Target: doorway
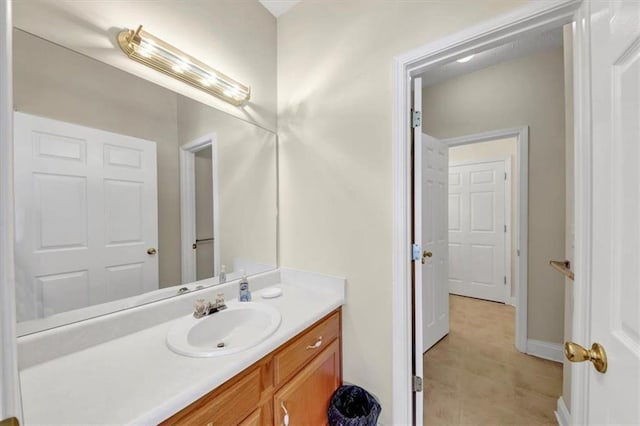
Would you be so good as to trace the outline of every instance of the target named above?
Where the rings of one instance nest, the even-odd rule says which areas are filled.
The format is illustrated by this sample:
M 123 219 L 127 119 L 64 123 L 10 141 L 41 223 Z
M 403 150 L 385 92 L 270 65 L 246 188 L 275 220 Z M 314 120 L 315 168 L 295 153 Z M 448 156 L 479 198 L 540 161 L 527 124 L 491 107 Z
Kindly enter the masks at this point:
M 441 138 L 452 135 L 457 136 L 464 129 L 481 130 L 493 125 L 509 126 L 518 123 L 526 123 L 530 126 L 528 154 L 535 160 L 528 174 L 528 184 L 530 203 L 529 225 L 536 231 L 526 246 L 529 252 L 520 258 L 533 262 L 523 282 L 528 278 L 534 285 L 528 293 L 528 317 L 522 317 L 528 327 L 518 328 L 521 352 L 541 356 L 527 341 L 529 337 L 555 349 L 554 359 L 561 362 L 561 346 L 564 336 L 564 280 L 549 268 L 548 261 L 565 255 L 565 119 L 565 101 L 562 90 L 565 78 L 562 27 L 512 43 L 509 47 L 509 53 L 518 46 L 539 44 L 544 40 L 540 50 L 530 51 L 515 58 L 499 59 L 485 66 L 421 88 L 424 131 Z M 508 268 L 507 233 L 514 229 L 505 212 L 507 164 L 495 155 L 511 155 L 504 151 L 493 150 L 494 156 L 485 156 L 480 148 L 487 141 L 450 148 L 449 155 L 455 160 L 455 151 L 475 148 L 465 156 L 457 156 L 467 164 L 457 167 L 459 174 L 449 173 L 449 189 L 458 191 L 450 196 L 448 261 L 449 269 L 449 283 L 436 283 L 448 287 L 450 293 L 503 303 L 507 301 L 506 291 L 510 283 Z M 479 52 L 468 63 L 482 63 L 488 55 L 504 50 L 502 46 Z M 562 375 L 558 374 L 553 404 L 548 404 L 547 414 L 552 416 L 561 391 Z M 495 322 L 494 327 L 500 328 L 505 318 L 514 318 L 512 309 L 511 314 Z M 444 65 L 459 70 L 469 67 L 454 61 L 454 65 Z M 470 327 L 481 322 L 481 314 Z M 523 233 L 525 237 L 527 226 L 523 221 Z M 449 300 L 441 300 L 441 304 L 448 306 Z M 558 44 L 546 44 L 551 38 Z
M 450 167 L 449 204 L 449 285 L 450 293 L 509 304 L 515 308 L 515 346 L 521 352 L 527 352 L 528 239 L 529 183 L 529 127 L 502 129 L 442 140 L 449 148 Z M 456 187 L 457 182 L 452 175 L 452 167 L 457 163 L 460 167 L 456 167 L 462 172 L 467 168 L 467 175 L 461 173 L 460 184 L 474 185 L 472 179 L 478 183 L 486 176 L 498 177 L 500 172 L 504 178 L 504 217 L 494 216 L 492 227 L 485 226 L 490 232 L 480 229 L 476 231 L 480 236 L 474 238 L 472 226 L 481 227 L 482 223 L 472 224 L 470 200 L 467 200 L 467 229 L 456 219 L 456 208 L 464 208 L 462 199 L 458 201 L 453 193 L 462 191 Z M 476 274 L 468 267 L 456 265 L 456 261 L 471 261 L 471 248 L 465 253 L 456 253 L 464 248 L 461 239 L 469 246 L 477 239 L 501 240 L 494 230 L 502 231 L 503 253 L 497 260 L 492 254 L 489 259 L 502 262 L 484 273 L 492 279 L 479 277 L 476 290 L 469 282 Z M 496 182 L 491 185 L 477 183 L 476 191 L 481 193 L 476 201 L 478 208 L 482 209 L 482 199 L 495 191 Z M 477 240 L 480 250 L 488 250 L 486 241 Z M 500 199 L 494 198 L 491 204 L 483 207 L 497 207 Z M 478 173 L 472 178 L 472 171 L 481 171 L 487 169 L 485 173 Z M 459 235 L 465 230 L 468 235 Z M 456 260 L 456 255 L 465 256 Z M 498 271 L 503 264 L 503 272 Z M 455 280 L 467 280 L 461 283 Z M 501 290 L 496 284 L 502 284 Z
M 182 283 L 189 283 L 217 276 L 220 271 L 220 256 L 218 198 L 218 161 L 216 135 L 212 133 L 199 138 L 182 146 L 180 150 L 181 228 L 181 251 Z
M 448 195 L 449 269 L 448 283 L 449 293 L 502 303 L 509 303 L 512 296 L 512 274 L 511 255 L 515 246 L 511 240 L 511 230 L 513 229 L 511 188 L 512 184 L 511 151 L 515 151 L 515 140 L 505 139 L 449 149 L 449 191 Z M 486 151 L 496 151 L 496 155 L 487 155 Z
M 523 8 L 518 16 L 506 16 L 427 46 L 419 51 L 412 51 L 398 58 L 396 63 L 395 134 L 398 145 L 394 145 L 395 153 L 396 179 L 395 217 L 396 229 L 394 269 L 394 281 L 405 284 L 411 276 L 412 266 L 420 262 L 406 263 L 410 258 L 416 259 L 416 249 L 406 245 L 407 238 L 411 235 L 409 217 L 400 205 L 407 205 L 411 188 L 406 176 L 412 176 L 407 173 L 411 158 L 408 153 L 410 137 L 408 127 L 403 127 L 403 123 L 416 123 L 416 117 L 410 115 L 409 104 L 409 83 L 413 84 L 413 78 L 447 63 L 516 39 L 523 35 L 560 27 L 574 19 L 573 13 L 580 5 L 564 3 L 545 7 L 541 5 Z M 404 408 L 403 398 L 398 397 L 408 390 L 409 394 L 404 394 L 410 401 L 411 384 L 404 386 L 400 371 L 411 371 L 415 375 L 420 375 L 420 363 L 416 362 L 414 371 L 410 370 L 412 358 L 411 353 L 405 348 L 398 348 L 394 353 L 394 358 L 400 361 L 394 374 L 394 404 Z M 412 287 L 397 284 L 394 288 L 394 335 L 397 340 L 405 333 L 396 325 L 403 324 L 403 316 L 407 315 L 410 322 L 411 294 L 405 290 Z M 393 421 L 410 423 L 412 406 L 403 412 Z M 422 335 L 415 330 L 413 345 L 414 349 L 422 348 Z M 422 407 L 418 407 L 420 398 L 415 398 L 416 415 L 421 412 Z M 422 353 L 413 352 L 417 360 Z M 411 76 L 412 80 L 403 80 L 407 76 Z M 404 364 L 404 355 L 408 356 Z

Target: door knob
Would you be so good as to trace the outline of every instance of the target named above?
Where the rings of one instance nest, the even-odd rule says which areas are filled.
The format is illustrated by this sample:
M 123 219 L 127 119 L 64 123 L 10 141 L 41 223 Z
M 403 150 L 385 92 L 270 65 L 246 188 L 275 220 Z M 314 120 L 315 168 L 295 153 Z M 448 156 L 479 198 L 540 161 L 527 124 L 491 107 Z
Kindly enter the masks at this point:
M 429 251 L 423 251 L 422 260 L 422 264 L 425 264 L 426 260 L 426 258 L 431 258 L 433 255 L 433 253 Z
M 155 255 L 157 252 L 158 251 L 154 248 L 148 248 L 147 250 L 147 254 L 150 255 Z
M 571 362 L 578 362 L 591 361 L 597 371 L 604 374 L 607 370 L 607 359 L 604 347 L 598 343 L 593 343 L 591 349 L 589 350 L 573 342 L 566 342 L 564 349 L 565 357 Z

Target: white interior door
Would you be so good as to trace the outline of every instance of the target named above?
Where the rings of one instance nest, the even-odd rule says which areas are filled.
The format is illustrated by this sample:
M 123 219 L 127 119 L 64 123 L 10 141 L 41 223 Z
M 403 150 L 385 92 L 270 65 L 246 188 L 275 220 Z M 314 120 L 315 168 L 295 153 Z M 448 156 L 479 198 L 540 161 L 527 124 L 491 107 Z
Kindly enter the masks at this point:
M 423 251 L 421 248 L 423 223 L 421 219 L 423 207 L 422 198 L 422 152 L 423 148 L 422 139 L 422 79 L 418 77 L 413 80 L 413 98 L 412 137 L 414 153 L 413 160 L 413 242 L 413 304 L 414 310 L 413 315 L 414 319 L 413 342 L 413 375 L 419 378 L 423 378 L 423 319 L 424 315 L 423 308 L 423 267 L 420 259 L 415 258 L 417 253 L 419 258 Z M 414 417 L 413 424 L 421 424 L 423 417 L 423 395 L 414 389 L 413 395 Z
M 448 220 L 449 238 L 449 269 L 448 274 L 449 292 L 460 295 L 505 303 L 507 280 L 505 252 L 507 224 L 505 191 L 506 181 L 506 169 L 504 160 L 462 164 L 452 164 L 449 168 Z
M 17 311 L 19 321 L 45 317 L 61 312 L 144 293 L 158 288 L 157 223 L 156 147 L 154 142 L 21 113 L 14 113 L 14 160 Z
M 421 221 L 421 236 L 423 256 L 419 266 L 422 270 L 423 338 L 423 352 L 425 352 L 449 332 L 449 293 L 447 283 L 448 260 L 447 241 L 447 189 L 448 167 L 448 148 L 445 144 L 433 137 L 423 134 L 421 143 L 422 147 L 420 154 L 421 158 L 421 214 L 415 217 Z
M 587 395 L 585 424 L 640 424 L 640 260 L 640 193 L 638 189 L 640 176 L 640 1 L 592 1 L 582 7 L 590 8 L 591 34 L 591 83 L 593 158 L 592 192 L 593 196 L 591 265 L 587 265 L 591 272 L 590 318 L 589 331 L 584 338 L 589 341 L 577 341 L 581 346 L 590 347 L 594 341 L 602 344 L 608 356 L 608 368 L 605 374 L 598 373 L 588 362 L 573 365 L 573 374 L 587 374 Z M 577 395 L 584 396 L 583 389 L 576 389 Z M 576 276 L 576 285 L 580 285 L 581 276 Z
M 448 289 L 446 284 L 447 264 L 447 206 L 448 150 L 445 144 L 438 140 L 422 133 L 421 117 L 422 107 L 422 78 L 414 78 L 413 102 L 414 116 L 412 125 L 413 131 L 414 158 L 413 171 L 413 195 L 414 287 L 414 375 L 423 378 L 423 354 L 432 346 L 449 332 L 449 310 Z M 423 395 L 414 393 L 415 424 L 421 424 L 423 417 Z

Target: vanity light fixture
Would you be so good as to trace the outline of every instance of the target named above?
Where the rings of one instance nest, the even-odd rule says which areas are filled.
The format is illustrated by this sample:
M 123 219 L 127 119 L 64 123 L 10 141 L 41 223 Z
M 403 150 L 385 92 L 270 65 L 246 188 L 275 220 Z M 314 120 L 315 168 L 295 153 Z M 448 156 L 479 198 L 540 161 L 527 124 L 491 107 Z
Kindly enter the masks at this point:
M 144 31 L 140 25 L 137 30 L 125 30 L 119 33 L 117 39 L 119 45 L 128 57 L 150 67 L 224 100 L 236 106 L 241 105 L 250 99 L 250 88 L 217 71 L 158 38 Z
M 471 54 L 471 55 L 461 58 L 457 60 L 456 61 L 456 62 L 461 63 L 465 63 L 471 60 L 475 55 L 476 54 Z

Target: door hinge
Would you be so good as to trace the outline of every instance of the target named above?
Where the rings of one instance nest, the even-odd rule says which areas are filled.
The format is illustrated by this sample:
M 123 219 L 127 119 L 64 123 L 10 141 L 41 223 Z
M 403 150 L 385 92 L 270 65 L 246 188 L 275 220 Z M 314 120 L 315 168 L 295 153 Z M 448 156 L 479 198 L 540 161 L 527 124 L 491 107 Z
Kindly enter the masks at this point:
M 504 175 L 504 179 L 506 182 L 507 178 L 507 174 L 505 171 Z
M 507 283 L 507 279 L 505 275 L 504 277 L 504 285 L 508 284 Z
M 412 116 L 412 127 L 415 128 L 419 127 L 421 124 L 421 111 L 415 111 L 414 109 Z
M 423 380 L 421 377 L 417 376 L 413 376 L 412 379 L 412 391 L 415 392 L 422 392 L 423 390 Z
M 517 253 L 518 258 L 520 255 L 520 251 L 518 248 Z
M 413 244 L 412 247 L 412 261 L 416 261 L 421 260 L 421 246 L 418 244 Z
M 504 227 L 504 231 L 506 234 L 507 230 L 507 226 L 505 223 Z

